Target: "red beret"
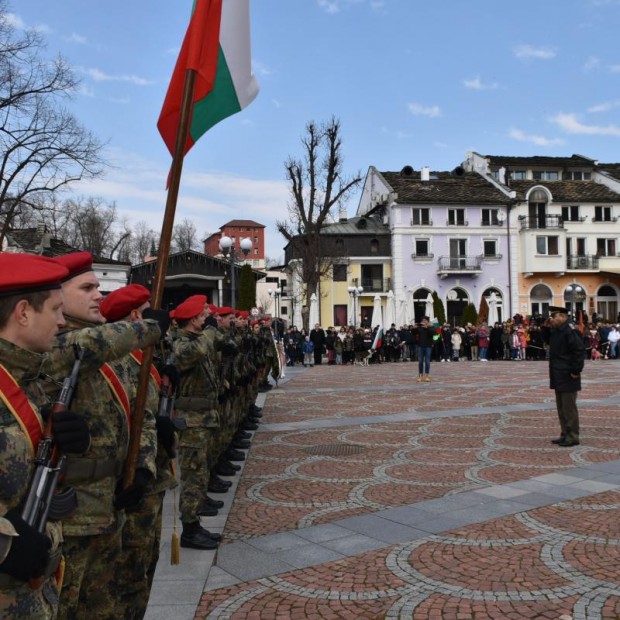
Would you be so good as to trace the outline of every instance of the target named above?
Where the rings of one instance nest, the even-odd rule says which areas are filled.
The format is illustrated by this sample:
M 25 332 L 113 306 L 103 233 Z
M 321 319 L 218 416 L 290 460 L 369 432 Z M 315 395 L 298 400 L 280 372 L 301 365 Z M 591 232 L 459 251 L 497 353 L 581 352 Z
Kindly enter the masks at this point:
M 101 313 L 108 321 L 112 322 L 117 321 L 127 316 L 133 310 L 138 308 L 151 299 L 151 295 L 150 291 L 140 284 L 132 284 L 116 290 L 107 295 L 100 304 L 100 309 Z
M 217 308 L 218 307 L 213 304 L 211 304 L 207 303 L 206 306 L 209 311 L 213 314 L 216 310 Z
M 68 273 L 67 268 L 57 263 L 54 259 L 32 254 L 22 253 L 10 253 L 2 252 L 0 256 L 0 296 L 10 296 L 61 288 L 61 283 Z
M 76 252 L 59 256 L 54 258 L 55 261 L 67 268 L 69 272 L 63 281 L 69 280 L 78 275 L 93 270 L 92 267 L 93 258 L 91 253 L 87 252 Z
M 180 304 L 174 309 L 169 314 L 171 318 L 183 320 L 192 318 L 200 314 L 205 308 L 207 297 L 203 295 L 193 295 Z
M 231 314 L 235 314 L 236 310 L 231 307 L 220 307 L 213 311 L 218 316 L 223 316 Z
M 193 295 L 185 299 L 184 302 L 198 300 L 204 300 L 204 304 L 206 305 L 208 300 L 206 295 L 200 294 L 196 294 L 198 295 Z
M 249 317 L 249 311 L 245 310 L 237 310 L 236 312 L 236 316 L 240 318 L 245 319 Z

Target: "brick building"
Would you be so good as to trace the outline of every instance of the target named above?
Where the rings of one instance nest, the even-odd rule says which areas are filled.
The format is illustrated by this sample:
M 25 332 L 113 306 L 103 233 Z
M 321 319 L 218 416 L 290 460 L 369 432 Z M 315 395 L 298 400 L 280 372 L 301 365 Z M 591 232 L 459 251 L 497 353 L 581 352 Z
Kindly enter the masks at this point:
M 219 244 L 221 237 L 226 236 L 230 237 L 236 250 L 239 261 L 247 262 L 255 269 L 263 269 L 265 266 L 265 226 L 252 220 L 239 220 L 232 220 L 221 226 L 219 231 L 211 235 L 204 240 L 204 253 L 209 256 L 218 257 L 222 256 Z M 252 247 L 246 259 L 240 248 L 240 241 L 245 238 L 251 239 Z

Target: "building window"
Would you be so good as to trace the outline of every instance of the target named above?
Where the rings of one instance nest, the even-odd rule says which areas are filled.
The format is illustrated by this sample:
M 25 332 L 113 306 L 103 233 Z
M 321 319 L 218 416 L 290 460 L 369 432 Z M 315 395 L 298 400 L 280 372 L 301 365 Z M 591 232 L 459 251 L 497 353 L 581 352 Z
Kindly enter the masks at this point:
M 333 264 L 333 282 L 342 282 L 347 281 L 347 264 Z
M 427 226 L 432 225 L 432 222 L 430 218 L 430 208 L 412 208 L 412 215 L 411 226 L 418 226 L 422 225 Z
M 579 221 L 579 206 L 575 205 L 570 206 L 562 206 L 562 221 Z
M 259 242 L 259 238 L 258 237 L 254 237 L 254 243 L 258 243 Z
M 607 256 L 611 257 L 616 255 L 616 239 L 597 238 L 597 256 Z
M 428 257 L 429 255 L 430 243 L 430 239 L 415 239 L 414 243 L 415 247 L 415 253 L 416 257 Z
M 559 173 L 556 171 L 533 171 L 533 180 L 545 180 L 550 181 L 559 180 Z
M 612 207 L 608 206 L 595 206 L 595 212 L 594 221 L 599 222 L 608 222 L 612 221 Z
M 379 250 L 379 243 L 377 239 L 372 239 L 370 243 L 370 253 L 373 254 L 378 254 Z
M 384 291 L 383 270 L 383 265 L 361 265 L 361 285 L 366 291 L 373 292 L 387 292 L 387 290 Z
M 537 254 L 542 255 L 559 255 L 559 236 L 537 236 L 536 239 Z
M 498 256 L 497 249 L 497 240 L 483 240 L 483 251 L 485 258 L 494 258 Z
M 573 171 L 565 171 L 562 175 L 562 180 L 591 180 L 591 172 Z
M 526 180 L 527 178 L 527 171 L 523 170 L 517 170 L 513 171 L 510 171 L 510 178 L 514 180 Z
M 448 218 L 447 225 L 454 226 L 464 226 L 467 224 L 465 218 L 465 209 L 461 208 L 454 209 L 448 209 Z
M 257 255 L 259 254 L 259 249 L 257 248 L 254 249 L 254 254 Z
M 483 208 L 481 211 L 481 226 L 499 226 L 498 215 L 499 209 L 491 209 Z

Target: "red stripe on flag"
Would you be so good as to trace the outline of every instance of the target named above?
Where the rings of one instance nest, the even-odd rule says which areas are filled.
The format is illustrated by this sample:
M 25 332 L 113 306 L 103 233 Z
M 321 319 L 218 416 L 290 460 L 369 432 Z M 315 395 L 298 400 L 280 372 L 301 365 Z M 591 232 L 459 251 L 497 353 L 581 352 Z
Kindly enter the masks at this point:
M 219 41 L 222 5 L 222 0 L 196 0 L 195 6 L 167 92 L 157 125 L 160 133 L 170 152 L 173 157 L 178 128 L 185 80 L 187 70 L 192 69 L 196 71 L 196 79 L 192 103 L 192 110 L 194 104 L 207 96 L 214 86 L 219 50 Z M 189 151 L 194 143 L 188 131 L 183 156 Z

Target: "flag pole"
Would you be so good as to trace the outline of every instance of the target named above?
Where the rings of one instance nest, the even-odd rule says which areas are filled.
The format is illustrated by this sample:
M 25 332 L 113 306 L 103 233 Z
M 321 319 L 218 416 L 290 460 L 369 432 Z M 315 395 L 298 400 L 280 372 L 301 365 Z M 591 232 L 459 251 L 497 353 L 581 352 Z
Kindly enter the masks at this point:
M 160 308 L 162 301 L 176 209 L 184 157 L 184 149 L 189 131 L 196 74 L 195 69 L 188 69 L 185 75 L 184 88 L 174 154 L 170 174 L 170 180 L 160 238 L 155 274 L 151 294 L 151 306 L 156 309 Z M 145 349 L 141 365 L 134 411 L 131 422 L 130 438 L 123 483 L 125 489 L 133 483 L 140 449 L 140 442 L 146 405 L 154 347 L 150 346 Z

